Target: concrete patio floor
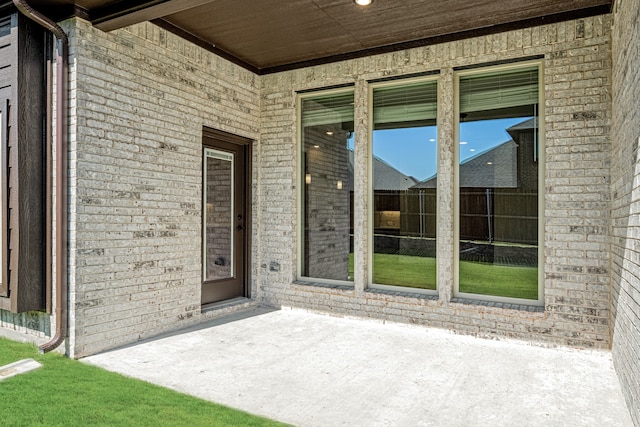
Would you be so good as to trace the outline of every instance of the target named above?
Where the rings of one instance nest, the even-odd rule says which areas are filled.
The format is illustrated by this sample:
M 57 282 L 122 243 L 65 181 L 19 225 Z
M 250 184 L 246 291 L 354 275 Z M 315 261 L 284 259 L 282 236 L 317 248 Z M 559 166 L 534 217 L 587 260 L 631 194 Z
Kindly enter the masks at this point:
M 514 341 L 494 341 L 458 335 L 442 330 L 362 320 L 336 318 L 299 311 L 257 308 L 173 334 L 83 359 L 88 363 L 252 413 L 300 426 L 536 426 L 543 425 L 592 426 L 632 426 L 609 353 L 561 348 L 551 349 Z

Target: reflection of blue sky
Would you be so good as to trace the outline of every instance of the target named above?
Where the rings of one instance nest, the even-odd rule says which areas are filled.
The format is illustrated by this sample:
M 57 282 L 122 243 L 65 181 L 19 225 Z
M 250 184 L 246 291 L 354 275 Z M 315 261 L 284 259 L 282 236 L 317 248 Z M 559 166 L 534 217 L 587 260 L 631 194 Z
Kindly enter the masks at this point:
M 373 131 L 373 154 L 406 175 L 415 177 L 419 180 L 423 180 L 436 174 L 437 166 L 437 145 L 435 141 L 437 137 L 437 129 L 434 125 L 430 127 L 406 128 Z M 460 124 L 460 142 L 467 142 L 460 145 L 460 158 L 461 162 L 480 153 L 484 152 L 511 139 L 505 129 L 529 119 L 528 118 L 513 118 L 477 121 Z M 348 145 L 352 148 L 352 140 Z
M 426 127 L 406 128 L 373 131 L 373 154 L 406 175 L 422 180 L 435 174 L 437 162 L 437 130 L 435 126 Z

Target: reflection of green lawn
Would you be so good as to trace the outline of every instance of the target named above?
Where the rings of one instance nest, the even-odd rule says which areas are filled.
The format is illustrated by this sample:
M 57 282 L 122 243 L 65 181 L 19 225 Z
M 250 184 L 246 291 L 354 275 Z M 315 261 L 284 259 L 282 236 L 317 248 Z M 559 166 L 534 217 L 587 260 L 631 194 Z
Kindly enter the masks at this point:
M 381 284 L 407 287 L 436 290 L 436 267 L 435 258 L 387 254 L 374 254 L 373 265 L 374 265 L 373 282 L 377 284 Z M 353 254 L 350 254 L 350 276 L 353 277 Z
M 374 254 L 373 265 L 373 282 L 379 284 L 383 284 L 407 287 L 436 290 L 436 265 L 435 258 L 402 255 L 382 254 Z
M 538 269 L 534 267 L 495 265 L 460 261 L 460 292 L 508 297 L 524 299 L 537 299 L 537 289 Z M 436 264 L 434 258 L 387 254 L 374 254 L 374 264 L 373 283 L 425 289 L 436 289 Z M 350 255 L 349 275 L 353 278 L 353 254 Z
M 536 300 L 538 291 L 538 271 L 537 267 L 520 266 L 506 266 L 460 261 L 460 277 L 459 288 L 460 292 L 518 298 L 531 299 Z

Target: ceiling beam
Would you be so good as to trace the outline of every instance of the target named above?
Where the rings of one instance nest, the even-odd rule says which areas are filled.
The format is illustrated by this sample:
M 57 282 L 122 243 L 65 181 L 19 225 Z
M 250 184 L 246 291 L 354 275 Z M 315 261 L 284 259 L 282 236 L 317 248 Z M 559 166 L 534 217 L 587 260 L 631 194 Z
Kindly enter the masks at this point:
M 159 18 L 210 3 L 215 0 L 122 0 L 90 11 L 91 21 L 95 27 L 104 31 L 109 31 L 142 22 Z

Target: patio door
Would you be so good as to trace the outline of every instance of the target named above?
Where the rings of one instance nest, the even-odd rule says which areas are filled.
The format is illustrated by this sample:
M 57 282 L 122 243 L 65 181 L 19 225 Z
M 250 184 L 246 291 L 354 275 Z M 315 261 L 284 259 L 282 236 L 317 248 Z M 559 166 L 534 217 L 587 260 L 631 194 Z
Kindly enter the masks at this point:
M 247 289 L 248 275 L 247 265 L 249 258 L 248 249 L 249 201 L 247 184 L 249 181 L 249 141 L 236 136 L 216 131 L 206 131 L 203 141 L 203 276 L 201 299 L 203 305 L 241 297 L 248 297 Z

